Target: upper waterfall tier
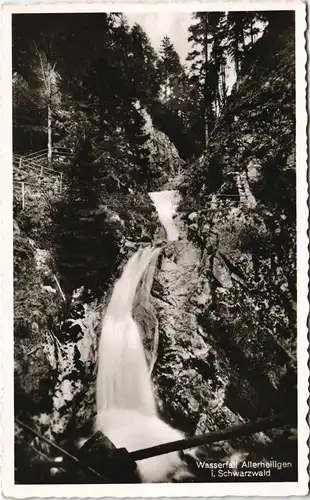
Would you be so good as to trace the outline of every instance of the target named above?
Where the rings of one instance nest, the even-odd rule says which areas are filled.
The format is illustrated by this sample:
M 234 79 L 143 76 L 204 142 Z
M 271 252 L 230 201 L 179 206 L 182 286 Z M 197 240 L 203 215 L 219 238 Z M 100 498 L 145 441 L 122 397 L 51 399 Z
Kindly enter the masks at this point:
M 178 240 L 179 236 L 179 232 L 174 222 L 173 217 L 176 213 L 176 210 L 179 203 L 180 196 L 178 190 L 164 190 L 166 191 L 151 192 L 149 195 L 153 202 L 157 211 L 160 221 L 164 228 L 165 228 L 167 240 L 170 241 L 174 241 Z

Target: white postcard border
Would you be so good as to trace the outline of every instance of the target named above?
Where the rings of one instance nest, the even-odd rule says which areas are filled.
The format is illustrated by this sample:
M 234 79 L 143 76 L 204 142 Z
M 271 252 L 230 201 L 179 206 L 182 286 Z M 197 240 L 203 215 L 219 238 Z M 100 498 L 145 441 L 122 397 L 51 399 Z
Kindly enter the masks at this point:
M 1 469 L 2 481 L 2 490 L 4 495 L 17 498 L 42 497 L 74 497 L 85 498 L 116 497 L 120 498 L 143 497 L 197 497 L 237 495 L 242 496 L 276 496 L 305 495 L 308 491 L 307 457 L 308 451 L 307 441 L 309 434 L 306 418 L 308 410 L 308 358 L 307 319 L 309 308 L 308 297 L 308 252 L 307 161 L 306 136 L 307 117 L 306 108 L 306 97 L 305 4 L 295 0 L 266 2 L 258 1 L 216 2 L 124 3 L 60 3 L 46 4 L 30 3 L 22 5 L 6 4 L 2 7 L 1 20 L 1 109 L 1 160 L 2 165 L 1 200 L 1 234 L 3 245 L 1 264 L 2 278 L 1 316 L 2 338 L 1 354 L 3 385 L 3 410 L 1 415 L 3 456 Z M 297 483 L 231 483 L 211 484 L 207 483 L 167 484 L 39 485 L 14 485 L 13 444 L 14 440 L 13 375 L 13 278 L 12 209 L 12 133 L 11 44 L 11 13 L 52 12 L 90 12 L 111 11 L 116 12 L 177 11 L 214 10 L 216 5 L 216 10 L 296 10 L 296 89 L 297 193 L 297 275 L 298 301 L 297 306 L 298 346 L 298 441 L 299 477 Z

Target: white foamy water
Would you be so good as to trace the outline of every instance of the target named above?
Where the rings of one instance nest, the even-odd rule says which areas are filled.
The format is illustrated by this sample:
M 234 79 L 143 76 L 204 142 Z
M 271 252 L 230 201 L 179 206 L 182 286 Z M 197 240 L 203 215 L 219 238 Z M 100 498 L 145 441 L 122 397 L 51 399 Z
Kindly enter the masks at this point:
M 168 190 L 164 191 L 154 192 L 148 193 L 153 202 L 157 211 L 160 221 L 165 229 L 166 235 L 168 241 L 174 241 L 178 240 L 179 232 L 174 222 L 173 217 L 176 213 L 176 211 L 179 201 L 179 192 L 176 190 Z
M 99 362 L 97 380 L 97 411 L 114 408 L 133 409 L 149 415 L 157 414 L 154 396 L 143 346 L 138 327 L 132 316 L 132 309 L 137 288 L 143 275 L 147 270 L 152 261 L 157 259 L 161 249 L 148 247 L 136 252 L 128 261 L 119 280 L 115 284 L 111 299 L 103 319 L 99 348 Z
M 133 410 L 121 410 L 113 409 L 102 411 L 97 418 L 97 429 L 101 430 L 115 445 L 118 449 L 124 447 L 130 452 L 140 449 L 154 446 L 168 442 L 184 439 L 184 435 L 164 422 L 157 415 L 144 415 L 137 411 Z M 181 480 L 189 477 L 188 471 L 184 463 L 177 452 L 173 452 L 164 455 L 158 456 L 136 462 L 138 470 L 142 482 L 152 483 L 161 482 L 169 482 L 175 479 Z
M 153 343 L 156 351 L 158 328 L 156 314 L 150 300 L 150 295 L 156 264 L 161 248 L 146 247 L 137 251 L 125 265 L 121 276 L 115 284 L 112 295 L 103 320 L 99 348 L 99 362 L 96 389 L 97 407 L 96 427 L 114 443 L 117 448 L 125 447 L 129 452 L 184 438 L 183 434 L 162 421 L 157 414 L 155 398 L 139 328 L 150 337 L 152 331 L 154 336 Z M 139 474 L 142 482 L 167 482 L 188 477 L 188 470 L 177 451 L 164 455 L 142 460 L 137 463 Z M 167 239 L 174 240 L 178 238 L 178 233 L 172 218 L 176 204 L 174 192 L 169 191 L 162 198 L 160 193 L 150 193 L 167 233 Z M 133 308 L 139 324 L 133 318 Z M 151 370 L 156 360 L 151 359 Z

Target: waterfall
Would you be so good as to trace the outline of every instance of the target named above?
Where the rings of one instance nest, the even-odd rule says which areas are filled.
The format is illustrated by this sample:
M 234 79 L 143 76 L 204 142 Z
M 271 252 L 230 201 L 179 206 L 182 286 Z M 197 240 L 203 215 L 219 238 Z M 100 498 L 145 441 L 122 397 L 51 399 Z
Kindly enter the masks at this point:
M 96 389 L 97 407 L 96 428 L 108 437 L 118 449 L 123 447 L 129 451 L 155 446 L 167 442 L 183 439 L 184 435 L 161 420 L 157 414 L 155 398 L 150 376 L 156 357 L 158 338 L 158 327 L 156 315 L 150 299 L 151 289 L 157 260 L 162 248 L 148 246 L 137 251 L 125 265 L 121 276 L 115 284 L 110 301 L 103 319 L 98 354 L 99 359 Z M 176 451 L 162 456 L 154 457 L 138 462 L 137 469 L 142 482 L 168 482 L 174 480 L 184 480 L 191 477 L 185 464 Z M 162 207 L 159 216 L 165 227 L 168 239 L 178 239 L 178 233 L 172 218 L 174 203 L 170 192 L 169 196 L 158 193 L 152 193 L 155 205 Z M 153 356 L 148 366 L 143 346 L 142 335 L 153 344 Z
M 176 212 L 176 208 L 178 204 L 179 193 L 175 190 L 164 190 L 166 191 L 154 192 L 148 193 L 153 202 L 157 210 L 160 221 L 164 227 L 166 232 L 166 236 L 168 241 L 174 241 L 178 240 L 179 236 L 179 232 L 174 222 L 173 217 Z
M 137 251 L 128 261 L 119 280 L 115 284 L 113 292 L 103 320 L 99 348 L 99 361 L 97 381 L 97 411 L 114 408 L 133 409 L 147 415 L 156 415 L 156 406 L 148 368 L 138 325 L 133 318 L 132 313 L 135 297 L 139 283 L 145 273 L 149 276 L 148 270 L 150 265 L 155 269 L 156 260 L 161 250 L 160 248 L 147 247 Z M 144 291 L 150 293 L 151 284 L 143 279 Z

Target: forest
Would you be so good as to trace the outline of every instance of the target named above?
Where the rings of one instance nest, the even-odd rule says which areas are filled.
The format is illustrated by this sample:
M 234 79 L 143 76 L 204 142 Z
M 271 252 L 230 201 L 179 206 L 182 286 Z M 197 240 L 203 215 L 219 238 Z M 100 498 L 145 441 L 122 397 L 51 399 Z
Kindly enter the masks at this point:
M 153 270 L 154 277 L 140 312 L 137 293 L 133 316 L 140 328 L 147 362 L 152 358 L 152 385 L 159 418 L 188 437 L 224 429 L 291 410 L 290 422 L 278 428 L 201 447 L 200 454 L 222 462 L 236 453 L 259 460 L 287 460 L 293 463 L 292 470 L 275 470 L 270 480 L 296 480 L 297 468 L 296 413 L 296 335 L 295 76 L 294 11 L 195 12 L 187 34 L 189 50 L 184 64 L 167 32 L 157 52 L 140 23 L 130 24 L 124 13 L 68 14 L 13 14 L 12 27 L 14 262 L 15 458 L 15 480 L 17 484 L 54 482 L 49 465 L 55 453 L 53 443 L 73 454 L 73 442 L 85 434 L 95 417 L 95 386 L 99 338 L 103 312 L 107 311 L 113 288 L 135 251 L 166 239 L 158 212 L 148 193 L 173 190 L 179 192 L 178 211 L 173 217 L 180 234 L 179 241 L 166 242 Z M 209 470 L 194 470 L 191 481 L 212 482 Z M 70 468 L 66 482 L 86 482 L 91 480 Z M 147 269 L 140 287 L 148 287 Z M 45 443 L 30 430 L 47 439 Z

